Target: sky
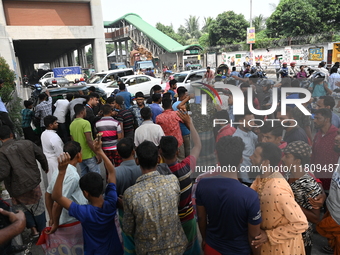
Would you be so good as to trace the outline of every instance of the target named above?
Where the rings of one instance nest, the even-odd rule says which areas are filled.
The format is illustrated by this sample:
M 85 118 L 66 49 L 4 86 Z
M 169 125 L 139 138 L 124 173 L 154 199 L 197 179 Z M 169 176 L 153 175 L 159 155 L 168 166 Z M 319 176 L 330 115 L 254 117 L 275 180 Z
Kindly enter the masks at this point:
M 153 0 L 130 0 L 126 1 L 105 0 L 101 0 L 104 21 L 112 21 L 128 13 L 136 13 L 145 21 L 154 26 L 155 26 L 158 21 L 165 25 L 169 25 L 172 24 L 176 32 L 178 28 L 181 24 L 185 25 L 185 21 L 191 14 L 199 17 L 200 25 L 202 28 L 204 17 L 212 17 L 216 19 L 217 15 L 225 11 L 233 11 L 238 14 L 243 14 L 248 21 L 250 18 L 250 1 L 252 1 L 252 16 L 254 17 L 261 14 L 265 17 L 269 17 L 272 12 L 270 3 L 278 4 L 280 0 L 227 0 L 229 1 L 216 0 L 211 2 L 202 0 L 173 0 L 169 1 Z

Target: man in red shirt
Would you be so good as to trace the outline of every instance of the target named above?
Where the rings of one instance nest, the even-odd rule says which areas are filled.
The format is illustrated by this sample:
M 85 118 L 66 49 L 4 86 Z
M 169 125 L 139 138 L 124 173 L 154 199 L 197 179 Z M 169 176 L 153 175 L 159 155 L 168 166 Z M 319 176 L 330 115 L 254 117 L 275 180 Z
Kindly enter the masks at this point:
M 196 160 L 199 156 L 202 147 L 200 138 L 193 124 L 189 115 L 184 112 L 180 111 L 179 114 L 190 130 L 192 139 L 194 145 L 190 152 L 190 155 L 180 162 L 179 162 L 177 157 L 178 153 L 178 147 L 176 138 L 172 136 L 163 136 L 160 141 L 160 153 L 164 160 L 164 161 L 169 167 L 171 171 L 179 180 L 181 192 L 178 212 L 183 229 L 187 237 L 189 244 L 184 255 L 195 255 L 200 253 L 200 247 L 197 236 L 197 229 L 192 200 L 192 182 L 190 177 L 192 172 L 195 171 L 196 165 Z
M 318 178 L 322 181 L 324 190 L 327 191 L 329 190 L 332 175 L 333 171 L 330 169 L 336 169 L 336 165 L 338 161 L 340 154 L 334 151 L 333 148 L 334 140 L 337 135 L 338 128 L 331 124 L 332 118 L 332 113 L 330 109 L 322 108 L 324 109 L 318 109 L 315 113 L 314 120 L 314 124 L 315 128 L 319 130 L 316 134 L 313 141 L 311 161 L 311 171 L 315 170 Z
M 178 111 L 173 111 L 172 106 L 172 99 L 168 98 L 164 98 L 162 101 L 162 105 L 164 110 L 164 112 L 157 116 L 156 119 L 156 124 L 160 125 L 162 128 L 164 132 L 165 136 L 173 136 L 177 139 L 178 143 L 179 154 L 178 157 L 181 160 L 183 160 L 185 156 L 185 152 L 184 147 L 182 135 L 179 123 L 182 122 L 185 124 L 179 116 L 177 112 Z

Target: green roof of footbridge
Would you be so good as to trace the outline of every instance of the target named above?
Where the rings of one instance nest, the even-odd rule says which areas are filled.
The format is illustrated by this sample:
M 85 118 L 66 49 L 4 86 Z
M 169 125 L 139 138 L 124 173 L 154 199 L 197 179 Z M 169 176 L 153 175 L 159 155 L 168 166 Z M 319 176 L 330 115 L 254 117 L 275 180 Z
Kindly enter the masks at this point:
M 184 46 L 179 43 L 156 28 L 143 20 L 139 15 L 133 13 L 129 13 L 119 18 L 114 21 L 104 21 L 104 27 L 107 28 L 114 27 L 118 28 L 121 27 L 121 20 L 124 20 L 135 27 L 144 34 L 148 37 L 159 46 L 168 52 L 172 53 L 175 52 L 182 52 L 189 48 L 197 46 L 201 49 L 203 48 L 198 44 L 192 45 L 188 45 Z

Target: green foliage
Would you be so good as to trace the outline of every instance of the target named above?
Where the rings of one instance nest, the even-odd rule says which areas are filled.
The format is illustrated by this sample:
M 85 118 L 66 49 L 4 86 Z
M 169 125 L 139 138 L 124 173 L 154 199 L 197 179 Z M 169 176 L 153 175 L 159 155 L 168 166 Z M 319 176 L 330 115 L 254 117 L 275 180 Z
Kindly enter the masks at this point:
M 86 53 L 87 64 L 91 66 L 95 65 L 94 64 L 93 57 L 93 51 L 91 46 Z
M 320 19 L 320 23 L 317 25 L 322 28 L 320 29 L 324 32 L 335 31 L 339 31 L 340 29 L 340 10 L 339 8 L 340 4 L 340 0 L 309 0 L 307 1 L 311 3 L 311 5 L 315 6 L 317 17 L 321 18 Z
M 231 44 L 235 42 L 245 41 L 246 37 L 246 30 L 249 24 L 245 19 L 244 15 L 240 14 L 236 14 L 236 13 L 232 11 L 228 11 L 218 15 L 216 20 L 212 21 L 211 25 L 209 27 L 209 37 L 210 45 L 214 46 L 219 45 Z
M 255 17 L 252 21 L 252 26 L 255 27 L 255 32 L 257 33 L 263 31 L 266 27 L 266 20 L 262 14 L 259 14 L 261 15 Z
M 317 33 L 321 32 L 322 25 L 320 25 L 321 19 L 317 14 L 318 10 L 315 6 L 319 6 L 320 2 L 316 5 L 311 4 L 311 0 L 307 1 L 303 0 L 281 0 L 276 9 L 272 14 L 266 21 L 267 29 L 267 35 L 270 37 L 289 37 Z M 324 14 L 324 9 L 321 4 L 319 8 Z
M 202 29 L 201 28 L 202 33 L 208 33 L 209 31 L 209 27 L 212 23 L 214 19 L 211 17 L 204 17 L 204 21 Z
M 172 26 L 167 26 L 162 24 L 158 22 L 156 25 L 156 28 L 176 41 L 181 44 L 184 45 L 186 40 L 180 35 L 176 33 L 175 32 Z
M 108 43 L 110 44 L 106 44 L 106 48 L 107 56 L 111 54 L 115 49 L 115 45 L 112 43 Z
M 187 34 L 190 37 L 185 39 L 196 39 L 197 42 L 198 40 L 202 34 L 200 30 L 199 23 L 199 17 L 193 16 L 190 15 L 188 19 L 185 19 L 185 27 Z
M 198 41 L 200 45 L 204 48 L 208 47 L 210 46 L 209 41 L 209 35 L 208 33 L 204 33 L 199 39 L 199 41 Z
M 0 95 L 4 103 L 10 102 L 12 99 L 11 93 L 15 90 L 15 86 L 14 82 L 15 78 L 15 72 L 11 70 L 5 59 L 2 57 L 0 57 L 0 77 L 4 82 L 4 84 L 1 90 L 0 91 Z

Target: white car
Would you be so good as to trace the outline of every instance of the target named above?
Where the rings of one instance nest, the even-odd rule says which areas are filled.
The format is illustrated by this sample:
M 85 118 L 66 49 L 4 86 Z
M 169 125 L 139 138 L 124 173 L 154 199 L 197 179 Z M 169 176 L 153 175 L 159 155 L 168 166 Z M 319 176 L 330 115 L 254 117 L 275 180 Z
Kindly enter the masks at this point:
M 185 87 L 191 94 L 193 92 L 193 88 L 190 86 L 191 82 L 201 82 L 206 72 L 206 69 L 202 69 L 198 70 L 184 71 L 182 72 L 173 74 L 175 80 L 176 78 L 177 82 L 177 87 L 181 87 L 181 86 Z
M 124 83 L 126 86 L 127 91 L 134 95 L 138 92 L 143 92 L 144 96 L 149 96 L 151 88 L 155 85 L 160 85 L 164 90 L 165 88 L 165 83 L 164 85 L 161 78 L 154 78 L 150 76 L 146 75 L 129 75 L 120 78 Z M 115 82 L 111 84 L 104 89 L 108 97 L 109 97 L 114 90 L 119 88 L 117 84 L 117 80 Z

